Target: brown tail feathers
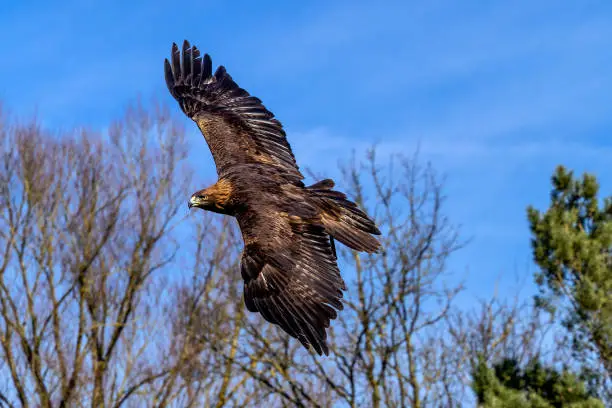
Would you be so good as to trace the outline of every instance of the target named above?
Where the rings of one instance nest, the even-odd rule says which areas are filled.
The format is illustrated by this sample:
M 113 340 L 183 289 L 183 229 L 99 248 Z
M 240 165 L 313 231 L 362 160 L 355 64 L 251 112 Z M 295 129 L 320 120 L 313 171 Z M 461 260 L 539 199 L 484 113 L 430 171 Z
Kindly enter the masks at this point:
M 380 235 L 381 233 L 373 221 L 369 218 L 367 214 L 358 208 L 356 204 L 348 200 L 345 194 L 332 190 L 334 183 L 332 179 L 325 179 L 307 187 L 311 192 L 313 198 L 321 210 L 321 219 L 327 231 L 331 236 L 352 249 L 359 251 L 371 252 L 377 252 L 380 248 L 380 242 L 373 235 Z

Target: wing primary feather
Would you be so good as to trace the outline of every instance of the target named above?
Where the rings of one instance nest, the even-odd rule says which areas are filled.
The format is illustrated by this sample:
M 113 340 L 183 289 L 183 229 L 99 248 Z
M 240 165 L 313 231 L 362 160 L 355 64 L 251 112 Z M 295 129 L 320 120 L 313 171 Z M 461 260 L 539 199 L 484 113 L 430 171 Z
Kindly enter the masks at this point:
M 331 236 L 329 236 L 330 242 L 331 247 L 334 258 L 335 259 L 337 260 L 336 246 L 335 245 L 334 238 Z
M 174 78 L 174 85 L 181 84 L 180 77 L 181 77 L 180 52 L 178 47 L 176 43 L 173 43 L 172 48 L 171 54 L 172 70 Z
M 224 77 L 227 73 L 225 67 L 222 65 L 220 65 L 215 72 L 214 77 L 218 80 L 220 80 L 224 78 Z
M 191 85 L 191 80 L 190 80 L 192 64 L 192 57 L 190 43 L 185 39 L 183 43 L 182 54 L 183 58 L 182 69 L 182 75 L 185 85 Z
M 202 79 L 206 81 L 206 80 L 212 76 L 212 62 L 211 58 L 208 54 L 204 54 L 202 65 Z
M 192 57 L 192 63 L 193 87 L 199 87 L 201 81 L 202 65 L 202 60 L 199 49 L 193 45 L 192 50 L 193 59 Z
M 165 58 L 164 66 L 165 78 L 166 84 L 168 88 L 172 95 L 174 95 L 174 86 L 175 80 L 171 65 L 167 58 L 166 60 Z

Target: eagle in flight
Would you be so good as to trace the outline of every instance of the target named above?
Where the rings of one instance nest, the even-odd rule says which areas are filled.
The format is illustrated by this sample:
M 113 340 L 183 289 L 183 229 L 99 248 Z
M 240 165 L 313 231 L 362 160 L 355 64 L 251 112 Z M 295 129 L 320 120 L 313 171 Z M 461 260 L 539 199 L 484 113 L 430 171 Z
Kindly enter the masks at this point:
M 355 251 L 378 252 L 381 243 L 372 235 L 381 235 L 374 222 L 341 192 L 333 190 L 334 182 L 328 178 L 306 187 L 281 124 L 260 100 L 237 85 L 222 65 L 213 74 L 211 57 L 207 54 L 202 57 L 199 50 L 185 41 L 181 52 L 176 44 L 172 45 L 171 58 L 165 60 L 165 79 L 169 90 L 184 113 L 196 123 L 210 148 L 217 169 L 218 181 L 213 185 L 194 193 L 188 203 L 189 208 L 194 207 L 236 217 L 244 243 L 240 267 L 244 285 L 244 302 L 250 312 L 259 312 L 268 321 L 277 325 L 308 348 L 312 347 L 319 354 L 329 354 L 326 330 L 343 306 L 341 301 L 346 285 L 338 270 L 334 238 Z

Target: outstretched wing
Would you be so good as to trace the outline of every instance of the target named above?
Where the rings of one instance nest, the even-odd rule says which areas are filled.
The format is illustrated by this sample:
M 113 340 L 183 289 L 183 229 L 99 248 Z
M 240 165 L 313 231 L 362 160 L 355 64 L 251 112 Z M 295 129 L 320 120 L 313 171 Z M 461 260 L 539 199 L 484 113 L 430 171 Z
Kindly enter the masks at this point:
M 244 298 L 247 309 L 252 312 L 259 312 L 268 321 L 278 325 L 286 332 L 300 341 L 307 348 L 311 345 L 319 355 L 328 353 L 326 328 L 330 327 L 330 321 L 337 317 L 337 310 L 343 310 L 341 299 L 346 287 L 338 269 L 334 252 L 329 238 L 322 226 L 311 224 L 299 217 L 277 212 L 272 214 L 248 214 L 238 218 L 245 242 L 245 246 L 241 263 L 241 271 L 244 281 Z
M 294 176 L 299 180 L 303 179 L 281 124 L 259 99 L 251 95 L 234 82 L 223 66 L 219 66 L 213 75 L 212 70 L 212 61 L 207 53 L 202 58 L 198 49 L 185 41 L 181 53 L 177 45 L 173 43 L 171 61 L 165 60 L 165 79 L 170 92 L 186 115 L 196 122 L 205 137 L 214 159 L 218 174 L 222 175 L 229 168 L 238 164 L 259 164 L 271 166 L 280 172 Z

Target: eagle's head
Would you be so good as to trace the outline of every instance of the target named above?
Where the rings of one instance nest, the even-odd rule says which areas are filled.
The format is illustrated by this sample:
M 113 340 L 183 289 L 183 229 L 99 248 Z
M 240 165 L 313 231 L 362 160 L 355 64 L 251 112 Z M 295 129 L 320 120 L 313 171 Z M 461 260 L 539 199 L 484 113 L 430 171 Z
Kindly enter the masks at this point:
M 222 181 L 220 180 L 215 184 L 207 188 L 198 191 L 193 194 L 188 202 L 188 206 L 190 209 L 194 207 L 218 213 L 232 215 L 232 209 L 230 204 L 231 200 L 231 187 L 228 182 Z

